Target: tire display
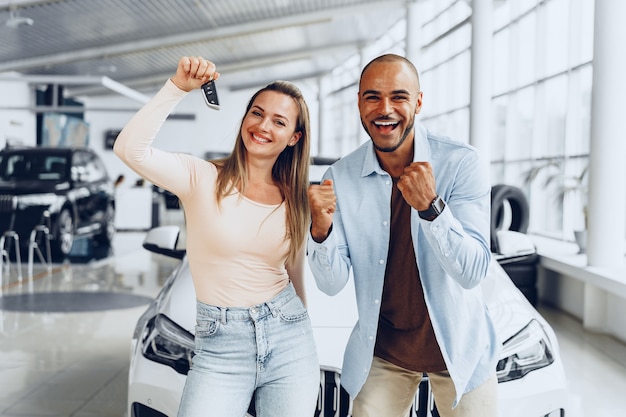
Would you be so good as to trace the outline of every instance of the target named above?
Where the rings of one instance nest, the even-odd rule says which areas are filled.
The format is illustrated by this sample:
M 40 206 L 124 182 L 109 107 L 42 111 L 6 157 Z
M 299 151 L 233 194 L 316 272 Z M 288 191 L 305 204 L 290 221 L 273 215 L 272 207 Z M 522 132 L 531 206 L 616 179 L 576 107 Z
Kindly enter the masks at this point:
M 503 184 L 499 184 L 492 187 L 491 196 L 491 251 L 498 254 L 498 247 L 496 233 L 499 230 L 510 230 L 522 233 L 526 233 L 529 222 L 529 206 L 526 197 L 521 189 L 517 187 Z M 510 206 L 510 217 L 508 220 L 505 214 Z
M 509 230 L 522 233 L 526 233 L 529 223 L 529 207 L 527 199 L 522 190 L 517 187 L 503 184 L 499 184 L 492 187 L 491 200 L 491 251 L 496 254 L 500 253 L 497 236 L 498 230 Z M 497 260 L 516 286 L 520 290 L 533 306 L 536 306 L 538 300 L 537 281 L 537 265 L 539 258 L 535 252 L 524 256 L 502 257 Z

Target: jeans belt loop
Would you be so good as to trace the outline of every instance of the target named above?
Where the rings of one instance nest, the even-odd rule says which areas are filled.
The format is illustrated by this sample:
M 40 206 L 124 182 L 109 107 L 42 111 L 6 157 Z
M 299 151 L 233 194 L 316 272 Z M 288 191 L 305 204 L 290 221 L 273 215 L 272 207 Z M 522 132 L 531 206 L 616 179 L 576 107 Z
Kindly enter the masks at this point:
M 271 302 L 267 302 L 266 304 L 268 307 L 273 317 L 276 318 L 278 315 L 279 309 Z

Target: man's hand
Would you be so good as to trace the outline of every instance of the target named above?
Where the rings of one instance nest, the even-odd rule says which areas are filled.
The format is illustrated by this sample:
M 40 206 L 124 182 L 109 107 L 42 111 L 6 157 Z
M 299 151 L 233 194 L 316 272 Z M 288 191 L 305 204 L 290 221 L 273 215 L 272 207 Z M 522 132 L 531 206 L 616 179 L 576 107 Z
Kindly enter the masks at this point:
M 401 192 L 404 198 L 410 206 L 419 211 L 427 210 L 436 196 L 436 184 L 430 163 L 426 162 L 414 162 L 405 168 L 397 184 L 398 188 Z
M 329 234 L 333 219 L 333 214 L 336 209 L 336 197 L 334 192 L 332 180 L 327 179 L 321 185 L 311 185 L 308 190 L 308 195 L 312 220 L 311 233 L 313 239 L 319 243 L 325 240 Z
M 216 80 L 220 75 L 216 70 L 215 64 L 201 57 L 185 57 L 180 58 L 175 75 L 171 79 L 174 84 L 180 89 L 188 92 L 194 89 L 198 89 L 203 84 L 211 80 Z

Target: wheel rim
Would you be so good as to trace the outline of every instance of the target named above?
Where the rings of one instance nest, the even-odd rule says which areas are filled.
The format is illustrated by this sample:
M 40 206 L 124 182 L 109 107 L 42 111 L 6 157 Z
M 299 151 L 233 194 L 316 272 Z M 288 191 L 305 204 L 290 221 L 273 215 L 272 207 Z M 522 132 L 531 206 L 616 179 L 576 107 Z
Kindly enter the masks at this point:
M 66 255 L 70 253 L 73 243 L 74 236 L 74 232 L 73 221 L 70 214 L 67 210 L 63 210 L 59 216 L 58 223 L 59 227 L 58 240 L 58 246 L 61 252 Z
M 106 213 L 105 225 L 106 229 L 106 236 L 108 241 L 111 242 L 113 239 L 116 231 L 114 221 L 114 210 L 112 206 L 108 206 Z

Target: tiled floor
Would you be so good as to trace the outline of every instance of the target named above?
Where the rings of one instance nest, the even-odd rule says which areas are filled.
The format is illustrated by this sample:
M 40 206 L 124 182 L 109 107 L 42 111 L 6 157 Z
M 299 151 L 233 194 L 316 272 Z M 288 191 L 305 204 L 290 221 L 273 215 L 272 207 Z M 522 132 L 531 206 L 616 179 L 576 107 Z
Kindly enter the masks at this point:
M 143 233 L 139 232 L 118 233 L 113 246 L 113 256 L 101 260 L 67 266 L 55 265 L 50 275 L 39 265 L 34 271 L 32 284 L 25 274 L 22 284 L 17 283 L 14 274 L 1 283 L 3 296 L 43 291 L 94 291 L 104 293 L 136 294 L 139 305 L 123 308 L 86 312 L 41 313 L 0 310 L 0 417 L 30 416 L 81 417 L 127 417 L 126 396 L 130 341 L 135 322 L 145 308 L 148 297 L 153 297 L 174 265 L 163 257 L 152 255 L 141 248 Z M 557 332 L 575 406 L 583 411 L 578 414 L 584 417 L 620 417 L 626 415 L 626 346 L 609 338 L 590 334 L 583 331 L 579 322 L 549 307 L 540 307 L 541 311 Z
M 560 351 L 564 364 L 574 409 L 581 409 L 580 417 L 626 417 L 626 345 L 610 337 L 589 333 L 583 330 L 581 323 L 577 319 L 545 306 L 538 309 L 555 330 L 560 344 Z
M 173 266 L 172 262 L 155 261 L 150 253 L 140 248 L 144 233 L 119 233 L 113 245 L 114 256 L 98 261 L 70 266 L 55 265 L 50 275 L 40 266 L 35 269 L 31 288 L 28 276 L 24 274 L 22 284 L 17 283 L 15 273 L 8 281 L 5 273 L 2 289 L 4 297 L 42 291 L 93 291 L 111 295 L 114 302 L 116 293 L 122 295 L 135 294 L 140 304 L 134 307 L 90 312 L 52 313 L 18 312 L 0 310 L 0 417 L 31 416 L 119 417 L 127 415 L 126 404 L 127 375 L 129 363 L 130 341 L 136 320 L 143 313 L 150 298 L 154 297 Z

